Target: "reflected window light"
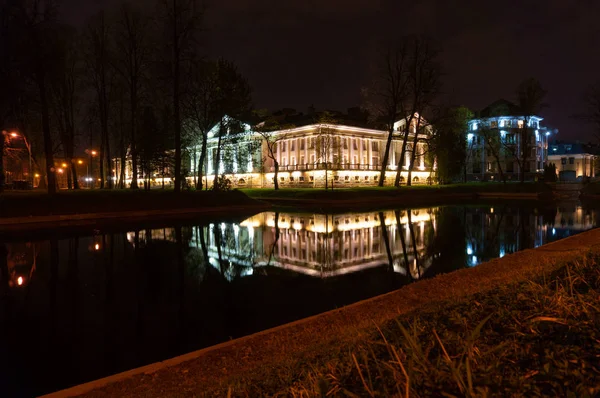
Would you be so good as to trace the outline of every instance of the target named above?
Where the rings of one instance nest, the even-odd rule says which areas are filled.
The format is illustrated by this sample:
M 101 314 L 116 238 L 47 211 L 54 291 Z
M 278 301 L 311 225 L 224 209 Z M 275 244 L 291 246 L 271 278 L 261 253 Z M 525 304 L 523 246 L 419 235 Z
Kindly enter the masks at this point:
M 17 279 L 17 285 L 22 286 L 24 281 L 23 277 L 21 276 L 20 275 Z
M 556 235 L 556 230 L 554 227 L 552 230 L 552 234 L 553 236 Z
M 467 255 L 471 255 L 473 254 L 473 250 L 471 245 L 469 243 L 467 246 Z
M 477 265 L 477 256 L 472 256 L 472 265 Z
M 500 249 L 499 256 L 500 258 L 504 257 L 506 253 L 505 254 L 505 250 L 504 247 L 501 247 Z
M 97 242 L 94 246 L 94 248 L 96 251 L 100 250 L 100 246 Z

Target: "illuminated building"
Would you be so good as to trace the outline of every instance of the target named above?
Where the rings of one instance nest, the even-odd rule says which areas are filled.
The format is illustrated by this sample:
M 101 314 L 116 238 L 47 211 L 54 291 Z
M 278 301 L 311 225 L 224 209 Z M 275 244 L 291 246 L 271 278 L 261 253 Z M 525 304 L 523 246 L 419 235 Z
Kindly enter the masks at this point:
M 480 112 L 477 118 L 468 121 L 467 144 L 467 178 L 472 181 L 501 180 L 501 173 L 508 180 L 519 180 L 520 173 L 525 173 L 525 178 L 531 180 L 535 179 L 536 175 L 543 173 L 544 166 L 548 163 L 548 144 L 551 132 L 546 128 L 539 125 L 543 118 L 533 115 L 527 116 L 515 105 L 505 100 L 498 100 Z M 521 166 L 521 155 L 523 143 L 522 136 L 526 130 L 529 139 L 526 143 L 528 154 L 527 161 Z
M 388 133 L 386 131 L 341 124 L 327 124 L 312 123 L 301 126 L 269 133 L 275 143 L 275 157 L 279 165 L 278 182 L 281 187 L 324 187 L 326 179 L 329 186 L 340 187 L 377 185 L 380 173 Z M 206 167 L 210 187 L 216 170 L 220 176 L 224 174 L 231 182 L 234 187 L 273 187 L 275 175 L 275 163 L 267 154 L 268 150 L 266 141 L 257 133 L 252 132 L 249 125 L 244 125 L 243 138 L 221 150 L 217 160 L 218 126 L 209 134 Z M 425 156 L 425 143 L 421 141 L 417 145 L 417 154 L 411 178 L 415 184 L 422 184 L 431 181 L 435 169 Z M 401 155 L 402 145 L 401 132 L 407 122 L 403 119 L 395 124 L 396 134 L 391 146 L 386 174 L 386 185 L 392 185 L 396 176 L 398 161 Z M 416 121 L 409 132 L 409 141 L 401 172 L 401 182 L 405 182 L 408 177 L 408 167 L 412 150 L 412 141 L 416 132 Z M 193 159 L 199 159 L 201 146 L 191 147 L 190 169 L 193 174 L 196 169 Z M 322 131 L 327 128 L 327 137 Z
M 556 171 L 561 181 L 574 181 L 577 179 L 596 176 L 597 161 L 597 157 L 594 153 L 596 150 L 585 145 L 577 143 L 554 143 L 550 145 L 548 153 L 548 162 L 553 163 L 556 167 Z

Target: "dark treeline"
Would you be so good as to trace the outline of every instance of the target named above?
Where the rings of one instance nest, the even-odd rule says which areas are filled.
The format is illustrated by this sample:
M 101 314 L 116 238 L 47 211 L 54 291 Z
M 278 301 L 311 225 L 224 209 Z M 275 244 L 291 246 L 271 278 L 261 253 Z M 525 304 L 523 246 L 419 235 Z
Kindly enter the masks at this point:
M 205 157 L 206 136 L 210 128 L 219 122 L 224 114 L 235 116 L 250 109 L 250 88 L 231 61 L 210 59 L 202 52 L 204 5 L 200 0 L 156 0 L 144 3 L 143 8 L 132 2 L 124 1 L 89 18 L 79 30 L 58 20 L 59 2 L 54 0 L 4 0 L 0 5 L 0 85 L 4 89 L 0 101 L 1 161 L 12 132 L 16 131 L 30 142 L 34 167 L 40 174 L 40 185 L 53 194 L 57 188 L 55 158 L 65 159 L 69 188 L 79 189 L 75 157 L 94 157 L 101 188 L 125 187 L 125 168 L 129 159 L 133 170 L 140 170 L 141 174 L 133 173 L 130 187 L 135 190 L 139 185 L 138 178 L 148 179 L 153 176 L 175 175 L 175 191 L 179 190 L 188 171 L 182 168 L 183 149 L 198 141 L 205 146 L 200 157 Z M 4 171 L 0 165 L 0 190 L 4 189 Z M 221 123 L 223 131 L 229 127 Z

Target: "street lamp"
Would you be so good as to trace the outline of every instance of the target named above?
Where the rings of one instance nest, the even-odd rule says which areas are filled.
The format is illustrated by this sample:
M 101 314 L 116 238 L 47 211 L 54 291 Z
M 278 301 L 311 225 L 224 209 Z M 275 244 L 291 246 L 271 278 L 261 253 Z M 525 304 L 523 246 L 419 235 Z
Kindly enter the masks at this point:
M 92 182 L 93 184 L 94 180 L 89 173 L 93 174 L 93 166 L 92 159 L 99 153 L 95 150 L 91 149 L 86 149 L 85 152 L 90 155 L 89 156 L 89 161 L 87 167 L 87 176 L 86 180 L 88 181 L 88 188 L 92 189 L 93 187 Z
M 30 180 L 32 188 L 33 188 L 33 181 L 32 162 L 32 158 L 31 147 L 29 143 L 24 134 L 20 134 L 14 131 L 10 133 L 11 138 L 16 138 L 21 137 L 28 151 L 29 158 L 29 162 L 28 177 Z

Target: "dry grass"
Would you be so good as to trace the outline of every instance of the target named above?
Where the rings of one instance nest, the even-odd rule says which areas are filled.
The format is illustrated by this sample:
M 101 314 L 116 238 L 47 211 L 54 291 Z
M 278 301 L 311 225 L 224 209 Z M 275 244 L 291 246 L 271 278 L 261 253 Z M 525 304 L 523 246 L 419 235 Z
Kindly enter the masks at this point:
M 287 396 L 302 397 L 325 396 L 448 396 L 599 396 L 600 390 L 600 256 L 590 256 L 581 261 L 568 264 L 551 275 L 544 275 L 535 280 L 499 287 L 485 294 L 478 294 L 456 303 L 435 306 L 425 311 L 402 316 L 384 325 L 374 325 L 369 335 L 355 344 L 326 349 L 322 358 L 310 363 L 289 363 L 279 368 L 266 370 L 251 382 L 233 383 L 222 393 L 234 396 Z

